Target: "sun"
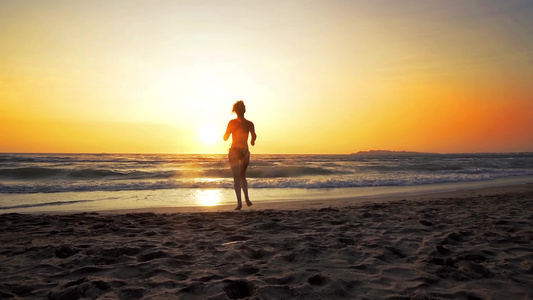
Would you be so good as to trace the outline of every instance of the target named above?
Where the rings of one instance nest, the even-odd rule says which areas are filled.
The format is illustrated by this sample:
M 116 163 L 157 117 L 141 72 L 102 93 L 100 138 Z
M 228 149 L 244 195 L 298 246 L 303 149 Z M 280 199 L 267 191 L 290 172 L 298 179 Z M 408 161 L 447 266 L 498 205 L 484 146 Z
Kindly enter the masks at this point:
M 211 145 L 222 139 L 222 137 L 220 133 L 214 125 L 208 124 L 201 127 L 198 133 L 198 137 L 201 142 L 205 144 Z

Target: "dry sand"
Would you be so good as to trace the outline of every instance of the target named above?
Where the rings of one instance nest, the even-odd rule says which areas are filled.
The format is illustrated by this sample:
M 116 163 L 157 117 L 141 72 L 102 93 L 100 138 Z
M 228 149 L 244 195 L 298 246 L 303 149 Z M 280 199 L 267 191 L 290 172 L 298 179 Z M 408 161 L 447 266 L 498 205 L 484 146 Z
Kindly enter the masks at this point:
M 279 299 L 533 299 L 533 183 L 519 186 L 429 195 L 411 196 L 405 200 L 394 198 L 369 200 L 362 204 L 346 199 L 308 203 L 305 209 L 302 203 L 279 204 L 280 209 L 272 210 L 259 203 L 238 213 L 225 207 L 211 208 L 228 211 L 168 213 L 139 212 L 129 213 L 44 214 L 30 215 L 10 214 L 0 215 L 0 298 L 101 299 Z

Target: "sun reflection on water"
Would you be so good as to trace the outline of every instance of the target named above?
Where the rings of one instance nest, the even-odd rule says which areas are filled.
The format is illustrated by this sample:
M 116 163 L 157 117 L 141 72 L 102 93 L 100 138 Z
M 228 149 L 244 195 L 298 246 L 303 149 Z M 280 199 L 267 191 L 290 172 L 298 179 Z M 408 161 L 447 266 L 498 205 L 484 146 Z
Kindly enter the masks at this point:
M 198 204 L 202 206 L 215 206 L 220 204 L 221 198 L 220 190 L 214 189 L 207 189 L 205 190 L 197 190 L 195 193 L 195 197 Z

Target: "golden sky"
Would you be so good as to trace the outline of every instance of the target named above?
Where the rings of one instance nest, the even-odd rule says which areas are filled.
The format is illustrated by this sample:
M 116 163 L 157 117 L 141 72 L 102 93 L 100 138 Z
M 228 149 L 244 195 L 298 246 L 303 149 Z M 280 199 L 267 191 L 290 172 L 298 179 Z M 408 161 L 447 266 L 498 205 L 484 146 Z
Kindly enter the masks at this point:
M 246 117 L 255 123 L 258 139 L 252 153 L 348 153 L 373 149 L 405 150 L 431 152 L 490 152 L 533 151 L 533 3 L 529 1 L 408 1 L 85 1 L 21 1 L 0 0 L 0 152 L 147 152 L 170 153 L 226 153 L 230 143 L 222 141 L 233 103 L 241 98 L 247 106 Z

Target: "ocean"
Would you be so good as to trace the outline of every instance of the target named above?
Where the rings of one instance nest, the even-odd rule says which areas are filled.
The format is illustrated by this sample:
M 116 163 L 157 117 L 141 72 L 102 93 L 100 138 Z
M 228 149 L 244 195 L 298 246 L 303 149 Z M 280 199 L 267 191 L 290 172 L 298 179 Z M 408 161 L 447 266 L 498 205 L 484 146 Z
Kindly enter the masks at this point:
M 0 213 L 55 211 L 86 211 L 156 207 L 236 204 L 232 175 L 225 155 L 159 154 L 0 154 Z M 343 155 L 253 155 L 247 174 L 252 201 L 282 201 L 342 197 L 369 197 L 390 194 L 411 194 L 490 185 L 503 180 L 507 183 L 529 181 L 533 178 L 533 153 L 493 154 L 431 154 L 394 152 L 376 154 L 370 153 Z

